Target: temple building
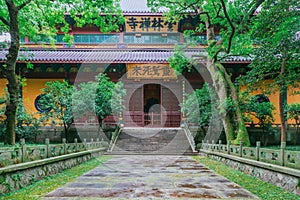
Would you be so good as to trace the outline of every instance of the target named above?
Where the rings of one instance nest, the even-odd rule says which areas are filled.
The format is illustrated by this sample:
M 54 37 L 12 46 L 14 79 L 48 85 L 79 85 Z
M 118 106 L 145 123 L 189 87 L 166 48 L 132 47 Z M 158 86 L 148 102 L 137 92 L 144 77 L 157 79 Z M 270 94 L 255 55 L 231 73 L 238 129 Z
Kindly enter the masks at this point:
M 195 27 L 199 22 L 189 18 L 176 22 L 167 22 L 163 15 L 164 10 L 152 13 L 146 5 L 146 0 L 137 0 L 133 3 L 128 0 L 121 0 L 121 6 L 125 19 L 125 23 L 119 27 L 119 32 L 102 33 L 97 26 L 89 25 L 80 28 L 70 24 L 69 34 L 74 37 L 74 42 L 70 47 L 63 42 L 63 34 L 59 33 L 56 37 L 55 49 L 49 46 L 47 39 L 38 43 L 32 42 L 29 37 L 22 38 L 22 48 L 19 54 L 20 58 L 17 63 L 17 71 L 20 76 L 26 78 L 26 85 L 22 87 L 21 94 L 24 104 L 29 111 L 38 113 L 39 109 L 35 102 L 41 93 L 41 89 L 45 87 L 46 82 L 54 80 L 66 80 L 70 83 L 75 85 L 83 82 L 93 80 L 98 73 L 106 73 L 113 82 L 122 81 L 127 92 L 124 103 L 125 108 L 121 116 L 125 126 L 130 126 L 179 127 L 183 116 L 180 111 L 180 105 L 183 100 L 183 94 L 201 87 L 206 80 L 205 63 L 199 67 L 184 71 L 180 76 L 170 67 L 168 59 L 173 55 L 175 45 L 186 44 L 190 39 L 194 40 L 195 44 L 186 45 L 185 53 L 189 57 L 196 56 L 205 51 L 206 43 L 206 37 L 205 32 L 188 39 L 184 37 L 184 31 Z M 247 71 L 247 65 L 252 62 L 249 58 L 239 57 L 227 58 L 223 63 L 233 79 Z M 3 88 L 5 88 L 6 80 L 1 71 L 0 76 L 0 95 L 3 94 Z M 273 94 L 268 97 L 278 110 L 278 94 Z M 0 64 L 4 64 L 7 49 L 0 49 Z M 291 97 L 288 92 L 287 103 L 300 102 L 296 95 Z M 92 116 L 86 116 L 85 121 L 92 122 L 97 120 Z M 25 66 L 28 61 L 34 65 L 33 69 L 29 69 Z M 279 123 L 278 112 L 275 112 L 275 123 Z

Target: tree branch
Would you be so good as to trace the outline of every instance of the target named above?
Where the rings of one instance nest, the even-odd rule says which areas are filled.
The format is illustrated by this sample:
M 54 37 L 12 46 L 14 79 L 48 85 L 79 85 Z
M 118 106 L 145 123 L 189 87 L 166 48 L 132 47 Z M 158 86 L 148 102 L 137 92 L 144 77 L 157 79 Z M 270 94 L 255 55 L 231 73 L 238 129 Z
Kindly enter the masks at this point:
M 21 10 L 22 9 L 32 1 L 33 0 L 28 0 L 26 1 L 20 5 L 18 6 L 17 7 L 18 10 Z
M 0 16 L 0 20 L 6 25 L 9 26 L 9 22 L 2 16 Z
M 221 3 L 225 17 L 230 25 L 231 29 L 231 31 L 228 42 L 228 46 L 226 52 L 228 54 L 230 53 L 232 42 L 235 31 L 235 27 L 229 16 L 227 12 L 226 6 L 224 0 L 221 0 Z

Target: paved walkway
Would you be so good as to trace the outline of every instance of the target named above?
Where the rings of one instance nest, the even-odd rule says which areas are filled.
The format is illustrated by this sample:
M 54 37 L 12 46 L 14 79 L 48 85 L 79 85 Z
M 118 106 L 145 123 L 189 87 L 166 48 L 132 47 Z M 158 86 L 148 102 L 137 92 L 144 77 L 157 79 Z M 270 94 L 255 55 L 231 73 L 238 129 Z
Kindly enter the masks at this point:
M 256 198 L 254 195 L 232 182 L 208 169 L 188 156 L 173 156 L 127 155 L 125 156 L 115 156 L 110 160 L 104 164 L 90 171 L 77 179 L 73 182 L 66 184 L 65 186 L 47 194 L 43 199 L 48 200 L 53 199 L 57 200 L 62 199 L 95 199 L 106 198 L 129 199 L 137 198 L 140 199 L 170 199 L 177 198 L 186 199 L 193 198 L 202 199 L 200 198 L 208 199 L 219 198 L 251 199 Z

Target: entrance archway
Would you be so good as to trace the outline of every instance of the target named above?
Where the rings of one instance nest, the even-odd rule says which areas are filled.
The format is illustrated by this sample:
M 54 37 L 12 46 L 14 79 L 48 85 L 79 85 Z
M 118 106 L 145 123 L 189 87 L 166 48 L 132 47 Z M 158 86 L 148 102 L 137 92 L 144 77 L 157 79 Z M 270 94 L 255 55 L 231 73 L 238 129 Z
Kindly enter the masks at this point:
M 123 117 L 125 126 L 156 127 L 179 127 L 181 122 L 181 114 L 179 104 L 180 100 L 176 96 L 168 87 L 159 84 L 149 83 L 150 84 L 145 84 L 137 88 L 131 93 L 128 104 L 127 103 L 128 107 L 124 113 Z

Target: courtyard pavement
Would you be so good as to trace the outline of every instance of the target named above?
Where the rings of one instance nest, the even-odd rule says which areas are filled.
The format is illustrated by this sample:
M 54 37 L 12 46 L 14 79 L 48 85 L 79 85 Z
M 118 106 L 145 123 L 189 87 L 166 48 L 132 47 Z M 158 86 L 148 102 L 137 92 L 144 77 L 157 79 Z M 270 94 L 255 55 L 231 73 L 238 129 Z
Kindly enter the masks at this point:
M 77 199 L 109 199 L 113 198 L 118 199 L 210 199 L 220 199 L 224 198 L 231 199 L 254 199 L 258 198 L 238 185 L 215 173 L 189 156 L 143 155 L 117 155 L 102 165 L 92 170 L 64 186 L 49 193 L 43 198 L 44 200 Z

